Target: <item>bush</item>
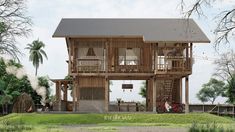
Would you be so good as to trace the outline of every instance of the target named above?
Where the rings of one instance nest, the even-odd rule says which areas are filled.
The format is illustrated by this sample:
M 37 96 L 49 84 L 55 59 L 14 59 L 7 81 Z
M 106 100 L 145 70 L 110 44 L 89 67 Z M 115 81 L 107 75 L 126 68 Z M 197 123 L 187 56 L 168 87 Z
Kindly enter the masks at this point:
M 229 128 L 227 128 L 227 129 L 222 126 L 219 125 L 214 122 L 215 123 L 200 124 L 194 122 L 193 124 L 192 122 L 191 128 L 190 126 L 189 132 L 234 132 L 234 130 Z
M 2 120 L 0 124 L 0 132 L 21 132 L 29 130 L 32 130 L 33 128 L 32 126 L 26 125 L 24 124 L 22 120 L 17 121 L 13 122 L 6 119 L 4 120 Z

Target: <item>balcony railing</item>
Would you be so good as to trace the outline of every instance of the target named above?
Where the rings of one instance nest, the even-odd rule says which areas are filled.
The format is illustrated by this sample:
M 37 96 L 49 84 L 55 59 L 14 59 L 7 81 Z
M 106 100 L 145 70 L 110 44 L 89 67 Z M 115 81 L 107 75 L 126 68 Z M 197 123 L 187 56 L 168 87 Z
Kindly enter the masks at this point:
M 165 58 L 163 62 L 156 64 L 156 71 L 159 72 L 176 72 L 187 71 L 191 71 L 191 60 L 190 58 L 186 59 L 185 57 L 168 57 L 166 58 Z
M 77 71 L 80 72 L 99 72 L 104 71 L 104 67 L 103 63 L 104 64 L 102 59 L 96 58 L 80 58 L 78 59 L 77 60 Z

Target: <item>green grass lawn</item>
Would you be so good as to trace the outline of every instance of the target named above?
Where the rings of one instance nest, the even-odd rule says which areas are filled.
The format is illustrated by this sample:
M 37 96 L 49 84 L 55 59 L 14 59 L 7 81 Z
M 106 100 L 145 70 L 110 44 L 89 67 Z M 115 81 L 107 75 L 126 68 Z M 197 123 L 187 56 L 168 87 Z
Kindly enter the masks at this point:
M 53 130 L 56 126 L 60 125 L 81 125 L 94 124 L 98 126 L 106 126 L 104 127 L 113 126 L 151 126 L 174 127 L 189 127 L 192 123 L 196 122 L 200 124 L 213 123 L 213 122 L 224 125 L 227 127 L 235 126 L 235 121 L 231 118 L 220 117 L 215 115 L 198 113 L 182 114 L 151 114 L 147 113 L 145 114 L 141 113 L 129 114 L 122 114 L 124 113 L 117 114 L 111 113 L 113 114 L 42 114 L 32 113 L 30 114 L 11 114 L 0 118 L 0 123 L 8 122 L 9 123 L 15 123 L 20 122 L 23 124 L 33 126 L 38 126 L 40 130 L 45 128 Z

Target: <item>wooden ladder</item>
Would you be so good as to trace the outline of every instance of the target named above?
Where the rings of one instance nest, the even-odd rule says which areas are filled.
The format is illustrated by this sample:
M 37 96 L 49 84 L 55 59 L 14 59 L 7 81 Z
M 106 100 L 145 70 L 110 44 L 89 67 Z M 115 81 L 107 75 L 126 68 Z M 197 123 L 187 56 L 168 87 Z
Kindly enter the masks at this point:
M 173 93 L 172 92 L 174 84 L 174 79 L 170 79 L 168 80 L 164 80 L 164 99 L 167 99 L 168 102 L 172 102 L 172 95 Z

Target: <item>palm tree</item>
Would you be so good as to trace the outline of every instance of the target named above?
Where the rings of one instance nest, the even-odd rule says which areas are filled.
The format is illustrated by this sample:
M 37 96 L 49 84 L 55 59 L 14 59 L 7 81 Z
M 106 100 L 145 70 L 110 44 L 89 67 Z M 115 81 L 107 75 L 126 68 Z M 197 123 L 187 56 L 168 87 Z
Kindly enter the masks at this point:
M 47 60 L 47 56 L 45 52 L 42 48 L 46 47 L 45 46 L 45 44 L 41 41 L 38 39 L 39 40 L 35 40 L 31 43 L 33 44 L 27 44 L 27 47 L 24 49 L 29 49 L 29 55 L 30 53 L 29 60 L 32 61 L 33 65 L 35 68 L 36 69 L 35 74 L 37 77 L 37 74 L 40 62 L 42 65 L 43 63 L 43 55 Z

